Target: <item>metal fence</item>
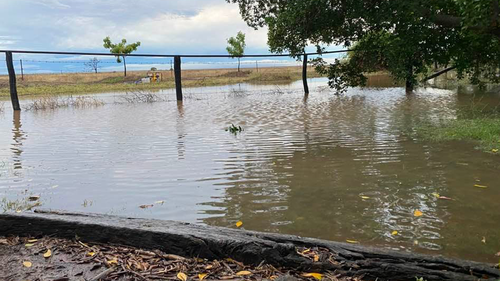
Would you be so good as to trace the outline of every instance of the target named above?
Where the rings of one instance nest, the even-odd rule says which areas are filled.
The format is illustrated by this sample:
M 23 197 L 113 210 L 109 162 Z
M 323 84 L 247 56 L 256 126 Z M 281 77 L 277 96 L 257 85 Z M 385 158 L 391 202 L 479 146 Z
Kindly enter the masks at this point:
M 104 53 L 80 52 L 39 51 L 13 50 L 0 50 L 0 53 L 5 53 L 6 62 L 9 78 L 10 93 L 13 109 L 16 111 L 20 110 L 19 100 L 17 92 L 16 78 L 16 74 L 14 66 L 13 54 L 51 55 L 68 55 L 89 56 L 124 57 L 122 58 L 131 57 L 166 58 L 173 58 L 173 69 L 177 101 L 183 101 L 181 68 L 182 58 L 259 58 L 282 57 L 292 57 L 291 54 L 257 54 L 245 55 L 236 57 L 228 55 L 199 55 L 195 54 L 191 55 L 147 54 L 120 54 Z M 309 95 L 309 89 L 307 81 L 307 65 L 309 56 L 318 55 L 346 53 L 351 50 L 339 50 L 337 51 L 326 51 L 319 53 L 306 53 L 295 55 L 293 57 L 302 57 L 302 77 L 305 95 Z M 22 60 L 20 60 L 21 75 L 24 76 L 23 65 Z M 50 63 L 48 61 L 38 60 L 41 62 Z M 52 63 L 56 63 L 56 61 L 50 61 Z

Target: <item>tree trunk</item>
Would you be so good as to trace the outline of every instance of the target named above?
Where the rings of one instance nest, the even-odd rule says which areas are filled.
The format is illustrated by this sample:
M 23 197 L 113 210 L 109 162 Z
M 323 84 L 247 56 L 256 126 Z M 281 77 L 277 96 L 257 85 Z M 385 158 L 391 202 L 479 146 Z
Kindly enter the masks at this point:
M 406 93 L 408 94 L 412 94 L 414 89 L 415 84 L 414 86 L 413 71 L 413 66 L 409 66 L 407 75 L 406 84 Z
M 126 78 L 127 74 L 126 61 L 126 60 L 125 56 L 123 56 L 124 71 L 124 75 Z
M 240 59 L 238 56 L 238 72 L 240 72 Z

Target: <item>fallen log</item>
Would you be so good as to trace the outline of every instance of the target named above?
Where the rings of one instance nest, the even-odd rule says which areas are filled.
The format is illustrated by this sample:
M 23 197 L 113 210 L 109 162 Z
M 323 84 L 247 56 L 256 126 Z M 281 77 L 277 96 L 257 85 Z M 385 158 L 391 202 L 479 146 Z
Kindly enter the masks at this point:
M 0 235 L 39 236 L 47 235 L 71 239 L 77 237 L 83 241 L 126 245 L 151 250 L 158 249 L 167 253 L 187 257 L 197 257 L 211 259 L 231 258 L 249 265 L 257 265 L 264 262 L 275 266 L 314 271 L 335 271 L 346 276 L 364 276 L 363 280 L 413 280 L 417 277 L 427 280 L 476 280 L 483 279 L 496 280 L 500 278 L 500 272 L 494 265 L 469 261 L 464 261 L 435 256 L 397 252 L 388 250 L 309 238 L 287 235 L 257 232 L 199 225 L 170 221 L 130 218 L 95 214 L 71 213 L 52 211 L 37 211 L 33 213 L 11 214 L 0 214 Z M 315 247 L 326 249 L 332 254 L 333 259 L 323 260 L 315 262 L 301 255 L 296 249 Z

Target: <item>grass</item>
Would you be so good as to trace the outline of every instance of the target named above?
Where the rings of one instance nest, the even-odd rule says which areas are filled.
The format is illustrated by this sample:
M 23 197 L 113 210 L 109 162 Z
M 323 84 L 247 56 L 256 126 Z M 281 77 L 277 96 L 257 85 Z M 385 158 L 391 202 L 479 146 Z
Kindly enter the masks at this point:
M 476 142 L 479 149 L 492 153 L 499 153 L 500 145 L 500 112 L 498 106 L 493 108 L 481 104 L 481 102 L 474 102 L 474 99 L 471 99 L 471 103 L 467 106 L 462 108 L 458 111 L 457 119 L 440 121 L 438 124 L 424 123 L 417 127 L 416 132 L 419 137 L 424 140 L 436 142 L 451 141 L 463 141 Z
M 164 101 L 168 100 L 165 98 L 150 92 L 140 91 L 136 91 L 132 92 L 127 92 L 127 94 L 123 96 L 120 96 L 120 99 L 127 103 L 151 103 L 163 101 Z
M 41 206 L 41 205 L 40 201 L 32 202 L 26 198 L 25 198 L 21 200 L 9 200 L 5 197 L 0 200 L 0 206 L 3 210 L 3 212 L 13 211 L 18 212 L 24 211 L 28 211 L 36 207 Z
M 420 127 L 417 131 L 419 136 L 426 140 L 438 142 L 458 140 L 459 141 L 473 141 L 478 143 L 480 149 L 498 154 L 498 149 L 500 149 L 500 118 L 487 117 L 485 118 L 459 119 L 447 121 L 440 125 L 425 125 Z
M 120 72 L 98 73 L 43 74 L 29 75 L 25 75 L 24 80 L 18 79 L 18 92 L 20 96 L 38 96 L 61 95 L 79 94 L 88 93 L 101 93 L 117 91 L 133 91 L 156 90 L 174 88 L 175 84 L 173 76 L 170 71 L 162 71 L 163 81 L 159 83 L 141 84 L 135 84 L 134 82 L 147 75 L 147 71 L 130 71 L 125 79 Z M 252 83 L 256 84 L 265 83 L 289 83 L 301 79 L 302 75 L 302 67 L 276 67 L 274 68 L 261 68 L 258 72 L 255 70 L 245 70 L 239 73 L 232 69 L 187 70 L 182 72 L 182 81 L 183 87 L 198 87 L 227 85 L 241 83 Z M 4 75 L 0 77 L 0 97 L 5 97 L 9 96 L 9 91 L 8 76 Z M 311 67 L 308 73 L 309 78 L 321 76 Z
M 78 97 L 61 98 L 57 96 L 43 96 L 33 100 L 32 102 L 24 106 L 24 109 L 28 111 L 47 110 L 51 110 L 59 108 L 67 107 L 82 108 L 88 108 L 101 106 L 105 104 L 102 100 L 97 99 L 93 97 L 86 97 L 82 96 Z

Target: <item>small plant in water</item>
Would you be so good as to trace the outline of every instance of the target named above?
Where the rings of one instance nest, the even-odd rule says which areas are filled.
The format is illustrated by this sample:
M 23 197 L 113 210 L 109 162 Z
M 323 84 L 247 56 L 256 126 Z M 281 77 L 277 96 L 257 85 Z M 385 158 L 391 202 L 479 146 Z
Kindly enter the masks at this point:
M 235 134 L 240 133 L 244 130 L 240 127 L 242 126 L 235 126 L 234 124 L 230 124 L 232 125 L 225 130 L 228 131 L 231 133 L 237 135 Z

